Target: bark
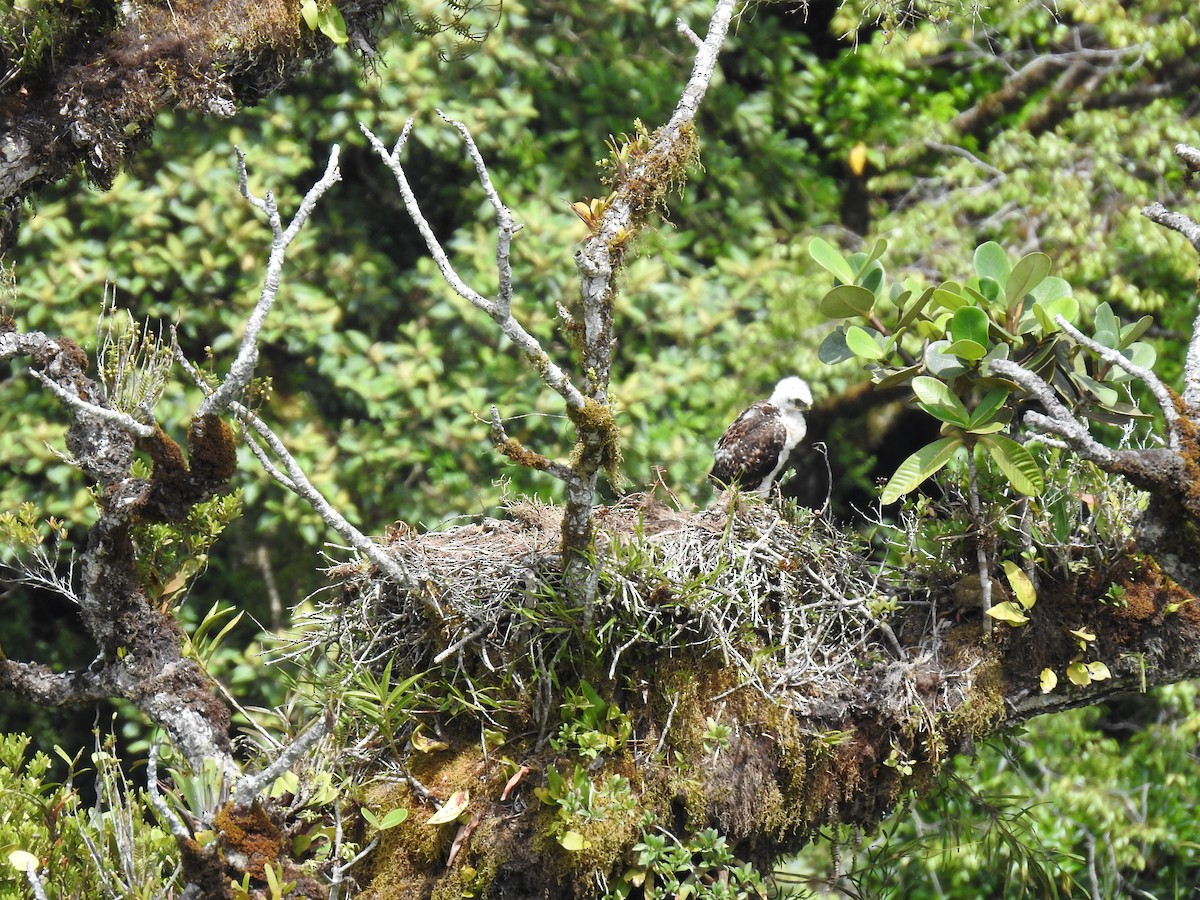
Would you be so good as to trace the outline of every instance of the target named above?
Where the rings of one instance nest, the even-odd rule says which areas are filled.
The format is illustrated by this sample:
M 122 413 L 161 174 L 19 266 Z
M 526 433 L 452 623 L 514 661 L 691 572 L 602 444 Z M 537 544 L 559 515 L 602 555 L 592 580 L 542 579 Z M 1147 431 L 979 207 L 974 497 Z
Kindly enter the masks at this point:
M 225 117 L 280 87 L 308 61 L 328 55 L 334 45 L 318 32 L 309 31 L 298 14 L 298 4 L 274 0 L 262 3 L 245 0 L 219 0 L 209 3 L 124 4 L 108 27 L 81 33 L 46 55 L 52 62 L 7 83 L 0 98 L 0 255 L 14 244 L 22 202 L 43 186 L 59 181 L 80 166 L 92 181 L 106 186 L 151 134 L 155 118 L 162 109 L 180 107 Z M 338 3 L 354 45 L 369 49 L 366 37 L 387 0 L 356 0 Z

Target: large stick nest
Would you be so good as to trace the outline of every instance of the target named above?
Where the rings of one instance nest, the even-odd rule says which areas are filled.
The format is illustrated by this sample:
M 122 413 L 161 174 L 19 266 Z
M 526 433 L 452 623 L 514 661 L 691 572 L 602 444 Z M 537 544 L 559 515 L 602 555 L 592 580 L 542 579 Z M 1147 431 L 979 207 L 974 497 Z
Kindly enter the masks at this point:
M 322 646 L 336 648 L 345 672 L 380 669 L 390 660 L 396 672 L 421 672 L 440 667 L 443 677 L 472 694 L 483 685 L 505 685 L 504 694 L 521 699 L 544 735 L 557 679 L 553 673 L 564 662 L 591 677 L 645 672 L 674 657 L 715 660 L 737 673 L 737 686 L 752 689 L 806 717 L 840 718 L 848 707 L 860 706 L 890 683 L 891 692 L 914 679 L 883 612 L 897 589 L 881 578 L 879 564 L 867 561 L 862 544 L 806 509 L 787 516 L 772 506 L 746 497 L 696 513 L 677 511 L 643 495 L 597 511 L 600 589 L 592 610 L 575 607 L 561 590 L 560 510 L 523 501 L 509 507 L 510 517 L 421 535 L 401 525 L 389 534 L 391 552 L 426 577 L 421 591 L 403 590 L 366 564 L 349 564 L 330 570 L 340 584 L 318 607 L 309 623 Z M 961 700 L 962 685 L 939 703 Z M 912 699 L 912 691 L 901 687 L 898 702 Z M 431 615 L 430 597 L 441 611 L 441 618 Z M 876 677 L 863 679 L 864 670 L 877 667 Z M 884 672 L 898 665 L 907 672 Z

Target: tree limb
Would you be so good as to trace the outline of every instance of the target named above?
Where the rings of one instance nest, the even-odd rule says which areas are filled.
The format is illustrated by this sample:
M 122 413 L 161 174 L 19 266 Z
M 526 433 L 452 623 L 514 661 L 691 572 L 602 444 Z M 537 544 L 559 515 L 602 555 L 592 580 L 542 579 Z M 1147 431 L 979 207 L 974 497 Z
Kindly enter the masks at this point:
M 279 292 L 281 273 L 287 249 L 311 215 L 320 197 L 341 178 L 338 162 L 339 146 L 334 144 L 324 174 L 305 194 L 289 226 L 284 230 L 273 194 L 269 190 L 263 199 L 255 197 L 249 192 L 244 153 L 237 149 L 240 191 L 247 201 L 266 215 L 272 231 L 273 239 L 259 300 L 247 322 L 239 351 L 224 381 L 202 401 L 195 416 L 217 415 L 229 407 L 230 403 L 243 395 L 252 378 L 258 356 L 257 337 Z

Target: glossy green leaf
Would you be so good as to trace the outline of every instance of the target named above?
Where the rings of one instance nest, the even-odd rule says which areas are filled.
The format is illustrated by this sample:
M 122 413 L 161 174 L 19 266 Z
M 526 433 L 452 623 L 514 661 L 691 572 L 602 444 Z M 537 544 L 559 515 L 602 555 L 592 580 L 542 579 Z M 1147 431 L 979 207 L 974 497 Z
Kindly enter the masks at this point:
M 895 301 L 901 313 L 896 330 L 907 327 L 925 308 L 933 297 L 935 289 L 927 288 L 919 297 L 911 301 L 907 301 L 907 297 L 912 295 L 910 291 L 898 296 Z
M 1034 312 L 1044 332 L 1048 334 L 1058 331 L 1059 327 L 1053 319 L 1060 315 L 1070 323 L 1077 319 L 1079 310 L 1078 301 L 1069 295 L 1048 301 L 1037 301 L 1034 305 Z
M 946 465 L 963 444 L 960 438 L 942 438 L 916 451 L 903 462 L 881 492 L 881 502 L 886 505 L 895 502 L 902 496 L 910 492 Z
M 1052 266 L 1050 258 L 1044 253 L 1034 252 L 1025 256 L 1014 265 L 1005 286 L 1005 297 L 1008 308 L 1014 307 L 1041 282 L 1048 276 Z
M 859 326 L 851 326 L 846 332 L 846 344 L 853 353 L 860 358 L 870 360 L 878 360 L 884 357 L 884 352 L 873 336 L 875 332 L 870 332 Z
M 1106 664 L 1101 661 L 1095 661 L 1087 664 L 1086 667 L 1089 675 L 1092 681 L 1096 681 L 1105 680 L 1112 677 L 1111 672 Z
M 956 340 L 947 348 L 947 352 L 959 358 L 968 362 L 974 362 L 983 358 L 986 354 L 986 348 L 981 344 L 977 342 L 969 340 Z
M 336 5 L 330 3 L 319 11 L 318 22 L 318 27 L 321 32 L 334 43 L 340 46 L 346 44 L 349 40 L 343 16 Z
M 886 240 L 880 239 L 876 239 L 866 256 L 865 260 L 860 268 L 860 274 L 866 270 L 873 263 L 880 259 L 886 250 L 888 245 Z
M 1120 334 L 1121 330 L 1120 322 L 1108 302 L 1101 302 L 1096 308 L 1093 318 L 1093 327 L 1096 334 L 1103 332 L 1116 336 Z
M 578 852 L 583 850 L 590 846 L 590 842 L 585 839 L 582 834 L 576 831 L 571 830 L 563 833 L 559 838 L 560 845 L 566 850 L 570 852 Z
M 1090 684 L 1092 677 L 1088 669 L 1087 665 L 1080 661 L 1076 661 L 1068 665 L 1066 671 L 1068 679 L 1074 684 L 1081 687 Z
M 1121 395 L 1115 389 L 1096 380 L 1086 375 L 1078 373 L 1071 373 L 1071 379 L 1079 388 L 1092 396 L 1101 406 L 1111 407 L 1118 403 Z
M 315 0 L 304 0 L 301 6 L 301 12 L 303 20 L 309 29 L 314 31 L 318 28 L 319 7 Z
M 959 291 L 950 289 L 949 285 L 953 283 L 947 283 L 934 290 L 933 299 L 935 305 L 939 306 L 951 312 L 954 312 L 967 305 L 968 301 L 966 297 Z M 955 289 L 959 286 L 954 285 Z
M 1046 303 L 1065 297 L 1071 296 L 1072 292 L 1071 285 L 1063 278 L 1056 276 L 1048 276 L 1029 291 L 1035 301 Z
M 854 273 L 845 257 L 835 248 L 822 238 L 814 237 L 810 242 L 808 250 L 813 259 L 823 268 L 832 274 L 845 285 L 851 285 L 854 280 Z
M 984 448 L 1015 490 L 1028 496 L 1035 496 L 1043 490 L 1044 478 L 1039 466 L 1027 449 L 1012 439 L 996 434 L 979 436 L 979 444 Z
M 1007 281 L 1011 268 L 1004 250 L 995 242 L 990 241 L 978 246 L 974 254 L 974 263 L 977 275 L 981 278 L 991 278 L 999 285 L 1004 285 Z
M 885 273 L 881 264 L 876 262 L 867 266 L 864 271 L 860 273 L 858 280 L 862 286 L 873 294 L 879 294 L 883 284 Z
M 929 404 L 937 404 L 955 407 L 961 410 L 963 417 L 967 419 L 967 412 L 960 400 L 944 382 L 929 376 L 918 376 L 912 380 L 912 387 L 915 394 L 921 402 Z
M 1152 369 L 1157 359 L 1157 353 L 1153 346 L 1144 342 L 1136 342 L 1126 348 L 1122 353 L 1130 362 L 1139 367 L 1146 369 Z
M 988 344 L 989 317 L 982 309 L 972 306 L 964 306 L 955 312 L 950 323 L 950 333 L 953 341 L 971 341 L 982 346 Z
M 860 285 L 844 284 L 833 288 L 821 299 L 819 306 L 820 312 L 828 318 L 837 319 L 868 315 L 875 304 L 875 294 Z
M 974 292 L 968 287 L 968 293 L 977 293 L 978 298 L 982 300 L 982 306 L 993 307 L 1003 306 L 1003 287 L 1001 283 L 992 278 L 979 278 L 979 287 L 978 292 Z

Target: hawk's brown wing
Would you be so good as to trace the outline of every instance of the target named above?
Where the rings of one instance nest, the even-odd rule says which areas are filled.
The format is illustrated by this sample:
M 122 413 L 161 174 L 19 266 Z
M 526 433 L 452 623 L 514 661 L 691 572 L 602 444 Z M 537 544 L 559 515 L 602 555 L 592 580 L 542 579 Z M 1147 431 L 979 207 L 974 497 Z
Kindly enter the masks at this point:
M 762 400 L 742 412 L 726 430 L 715 446 L 713 467 L 709 477 L 723 487 L 737 482 L 744 490 L 753 491 L 772 473 L 779 464 L 786 438 L 786 430 L 774 406 Z

